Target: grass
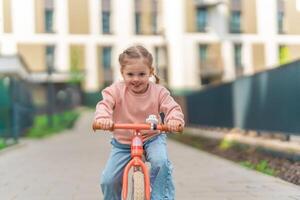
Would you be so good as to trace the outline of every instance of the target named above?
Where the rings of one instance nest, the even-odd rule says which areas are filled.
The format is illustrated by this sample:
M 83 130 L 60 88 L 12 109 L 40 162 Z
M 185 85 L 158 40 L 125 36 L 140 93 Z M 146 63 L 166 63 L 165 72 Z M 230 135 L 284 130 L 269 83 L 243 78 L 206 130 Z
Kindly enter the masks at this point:
M 234 159 L 227 154 L 227 153 L 231 152 L 230 155 L 234 150 L 234 152 L 238 152 L 246 155 L 249 150 L 251 150 L 251 147 L 246 145 L 237 143 L 237 142 L 226 139 L 219 140 L 206 138 L 206 137 L 197 136 L 186 133 L 187 134 L 177 135 L 172 135 L 169 137 L 177 141 L 188 145 L 196 148 L 202 150 L 212 153 L 221 156 L 234 161 L 244 166 L 252 169 L 272 176 L 276 176 L 277 174 L 276 170 L 272 169 L 268 164 L 268 160 L 261 160 L 257 163 L 254 163 L 250 161 L 252 160 L 239 161 L 238 159 Z M 216 153 L 218 152 L 224 152 L 222 153 Z
M 5 148 L 6 146 L 7 148 L 7 145 L 4 139 L 2 138 L 0 138 L 0 150 Z
M 226 150 L 231 148 L 234 147 L 235 143 L 233 141 L 224 139 L 222 140 L 220 141 L 222 142 L 220 142 L 218 147 L 222 150 Z
M 45 115 L 43 115 L 35 117 L 34 123 L 32 128 L 30 128 L 26 134 L 27 137 L 32 138 L 41 138 L 49 136 L 60 132 L 66 129 L 72 128 L 75 122 L 79 115 L 80 114 L 76 111 L 69 111 L 62 113 L 53 115 L 52 118 L 52 126 L 49 126 L 48 121 L 48 117 Z
M 248 168 L 253 169 L 257 171 L 261 172 L 268 175 L 275 176 L 276 176 L 277 172 L 273 169 L 268 166 L 268 164 L 267 160 L 262 160 L 258 163 L 257 164 L 253 163 L 249 162 L 251 161 L 246 161 L 240 162 L 241 165 Z

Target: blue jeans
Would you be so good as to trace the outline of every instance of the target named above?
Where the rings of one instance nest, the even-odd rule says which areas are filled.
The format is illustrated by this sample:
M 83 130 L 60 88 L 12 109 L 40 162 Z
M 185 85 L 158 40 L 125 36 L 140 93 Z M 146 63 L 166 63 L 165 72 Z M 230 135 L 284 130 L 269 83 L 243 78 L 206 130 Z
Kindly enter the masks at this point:
M 151 183 L 151 200 L 174 200 L 174 195 L 175 191 L 173 182 L 172 177 L 172 166 L 169 160 L 168 160 L 166 144 L 166 134 L 161 134 L 154 137 L 145 142 L 144 147 L 146 153 L 146 157 L 147 161 L 151 163 L 150 181 Z M 101 188 L 104 196 L 104 200 L 121 200 L 122 182 L 123 172 L 124 168 L 131 158 L 130 155 L 130 147 L 131 146 L 119 143 L 116 139 L 112 139 L 111 143 L 112 145 L 112 150 L 109 158 L 101 177 Z

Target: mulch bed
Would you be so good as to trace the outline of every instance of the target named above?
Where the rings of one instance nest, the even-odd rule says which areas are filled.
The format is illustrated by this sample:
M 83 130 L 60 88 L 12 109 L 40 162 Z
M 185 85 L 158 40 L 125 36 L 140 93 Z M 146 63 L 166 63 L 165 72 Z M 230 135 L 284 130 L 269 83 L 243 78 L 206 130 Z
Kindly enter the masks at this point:
M 234 144 L 227 148 L 221 148 L 221 141 L 216 139 L 210 139 L 198 136 L 186 134 L 180 135 L 173 135 L 169 137 L 180 142 L 197 148 L 205 151 L 236 162 L 241 163 L 251 163 L 252 166 L 258 165 L 262 162 L 265 162 L 268 167 L 272 172 L 272 175 L 297 185 L 300 185 L 300 161 L 291 160 L 285 157 L 279 156 L 273 153 L 263 150 L 259 148 L 253 147 L 246 145 L 234 143 Z

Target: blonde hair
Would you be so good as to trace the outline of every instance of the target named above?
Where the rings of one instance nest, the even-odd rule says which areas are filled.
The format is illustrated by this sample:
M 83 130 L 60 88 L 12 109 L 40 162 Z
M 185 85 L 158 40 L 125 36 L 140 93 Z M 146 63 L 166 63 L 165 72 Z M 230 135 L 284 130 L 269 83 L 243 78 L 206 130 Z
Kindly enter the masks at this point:
M 134 59 L 143 58 L 147 65 L 149 66 L 151 74 L 155 77 L 155 83 L 157 83 L 157 85 L 160 81 L 160 78 L 155 74 L 154 69 L 152 66 L 153 60 L 153 58 L 151 54 L 147 49 L 140 45 L 134 45 L 136 46 L 132 46 L 123 51 L 124 52 L 119 55 L 119 62 L 121 66 L 121 72 L 126 65 L 127 65 L 128 61 L 128 59 Z

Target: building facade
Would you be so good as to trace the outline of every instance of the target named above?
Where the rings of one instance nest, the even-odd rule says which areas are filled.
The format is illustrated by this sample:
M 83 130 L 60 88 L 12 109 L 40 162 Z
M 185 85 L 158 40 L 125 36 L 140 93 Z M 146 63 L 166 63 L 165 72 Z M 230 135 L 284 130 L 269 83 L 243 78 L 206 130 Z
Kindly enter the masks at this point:
M 160 76 L 169 87 L 176 91 L 197 89 L 209 84 L 231 81 L 242 75 L 248 75 L 277 66 L 300 57 L 300 28 L 297 24 L 300 19 L 300 0 L 295 0 L 127 0 L 0 0 L 0 55 L 21 54 L 32 72 L 32 80 L 38 82 L 46 81 L 50 73 L 53 81 L 58 82 L 65 82 L 72 79 L 72 72 L 84 73 L 83 90 L 88 93 L 98 92 L 102 87 L 109 84 L 113 81 L 121 78 L 119 70 L 118 56 L 124 49 L 133 44 L 142 44 L 154 54 L 155 66 Z

